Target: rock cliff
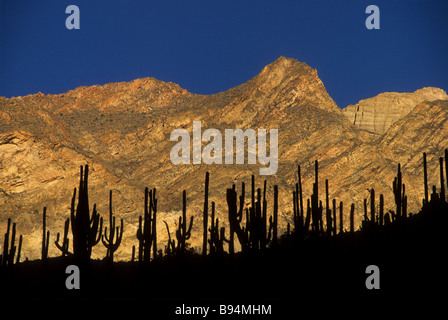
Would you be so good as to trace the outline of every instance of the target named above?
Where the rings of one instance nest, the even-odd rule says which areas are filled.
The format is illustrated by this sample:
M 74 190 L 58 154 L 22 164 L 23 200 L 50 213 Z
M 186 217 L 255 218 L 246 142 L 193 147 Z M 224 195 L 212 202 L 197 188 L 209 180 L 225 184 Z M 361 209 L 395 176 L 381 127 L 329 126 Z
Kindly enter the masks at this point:
M 409 113 L 418 104 L 424 101 L 446 100 L 448 97 L 445 91 L 438 88 L 427 87 L 417 90 L 412 93 L 402 93 L 390 92 L 382 93 L 374 97 L 360 101 L 355 105 L 350 105 L 343 109 L 344 113 L 353 124 L 360 128 L 374 133 L 383 134 L 396 122 Z

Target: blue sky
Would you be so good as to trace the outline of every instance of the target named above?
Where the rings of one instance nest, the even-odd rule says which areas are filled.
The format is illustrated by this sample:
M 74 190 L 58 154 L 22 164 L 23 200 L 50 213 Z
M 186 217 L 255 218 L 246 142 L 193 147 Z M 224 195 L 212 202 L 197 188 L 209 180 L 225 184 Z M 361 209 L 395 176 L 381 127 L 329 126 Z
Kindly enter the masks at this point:
M 161 80 L 174 82 L 193 93 L 208 94 L 220 92 L 249 80 L 266 65 L 282 55 L 305 62 L 317 70 L 329 93 L 339 106 L 343 107 L 385 91 L 413 91 L 424 86 L 434 86 L 448 90 L 448 0 L 328 1 L 261 1 L 168 0 L 164 1 L 69 0 L 40 1 L 30 0 L 2 0 L 0 6 L 0 96 L 22 96 L 39 92 L 57 94 L 82 86 L 132 80 L 141 77 L 154 77 Z M 370 3 L 380 7 L 380 30 L 368 30 L 365 26 L 366 8 Z M 71 3 L 80 8 L 80 30 L 66 30 L 66 8 Z

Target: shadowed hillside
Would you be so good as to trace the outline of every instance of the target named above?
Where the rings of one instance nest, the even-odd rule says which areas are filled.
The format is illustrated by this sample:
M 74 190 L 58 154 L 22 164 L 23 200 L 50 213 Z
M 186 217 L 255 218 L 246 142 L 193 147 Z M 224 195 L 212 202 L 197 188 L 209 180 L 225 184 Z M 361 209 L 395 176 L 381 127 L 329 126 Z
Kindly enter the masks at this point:
M 158 189 L 146 188 L 131 256 L 124 262 L 114 262 L 114 254 L 120 246 L 123 232 L 130 224 L 116 213 L 121 209 L 114 205 L 113 192 L 109 192 L 108 218 L 98 212 L 89 195 L 89 166 L 81 167 L 78 186 L 73 191 L 69 214 L 62 230 L 48 230 L 46 207 L 41 220 L 41 260 L 20 262 L 25 250 L 15 222 L 8 220 L 0 263 L 0 286 L 10 299 L 17 296 L 28 299 L 98 299 L 154 299 L 164 303 L 192 299 L 208 299 L 212 301 L 234 299 L 256 299 L 273 303 L 298 299 L 368 299 L 385 298 L 399 300 L 413 298 L 437 299 L 440 292 L 436 289 L 447 284 L 442 255 L 447 243 L 448 206 L 446 193 L 448 189 L 448 148 L 439 159 L 439 182 L 428 180 L 428 159 L 425 153 L 422 160 L 424 198 L 420 212 L 409 212 L 407 204 L 407 186 L 399 164 L 391 184 L 394 206 L 387 208 L 384 204 L 384 195 L 370 189 L 368 198 L 364 199 L 361 227 L 358 231 L 354 225 L 355 204 L 339 202 L 329 195 L 329 182 L 321 176 L 318 160 L 314 162 L 313 188 L 310 197 L 305 196 L 303 178 L 300 165 L 294 172 L 296 183 L 290 186 L 290 201 L 293 208 L 292 219 L 285 230 L 279 227 L 279 213 L 284 209 L 280 206 L 278 185 L 274 185 L 272 197 L 267 192 L 267 182 L 256 181 L 254 176 L 247 182 L 226 187 L 226 223 L 216 216 L 215 202 L 209 198 L 211 175 L 206 173 L 203 194 L 202 224 L 195 216 L 188 214 L 187 190 L 183 191 L 180 200 L 182 209 L 175 228 L 170 228 L 160 211 Z M 66 268 L 70 265 L 78 266 L 81 273 L 81 289 L 68 291 L 64 286 L 67 277 Z M 375 264 L 381 271 L 381 287 L 377 290 L 367 290 L 366 285 L 366 268 Z M 203 250 L 193 250 L 190 241 L 198 228 Z M 92 252 L 98 246 L 104 246 L 108 251 L 101 260 L 93 259 Z M 59 257 L 48 258 L 48 247 L 54 245 L 59 251 Z M 158 240 L 161 224 L 168 239 L 162 246 Z M 319 194 L 319 184 L 323 184 L 325 192 Z

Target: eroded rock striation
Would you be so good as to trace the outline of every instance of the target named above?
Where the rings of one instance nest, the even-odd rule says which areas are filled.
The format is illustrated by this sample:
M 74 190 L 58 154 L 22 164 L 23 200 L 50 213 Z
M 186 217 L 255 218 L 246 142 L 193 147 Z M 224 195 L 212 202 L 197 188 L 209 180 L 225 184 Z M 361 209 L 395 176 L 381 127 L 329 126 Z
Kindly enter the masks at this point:
M 390 92 L 382 93 L 374 97 L 362 100 L 355 105 L 350 105 L 343 109 L 344 113 L 353 124 L 360 128 L 374 133 L 383 134 L 396 122 L 406 115 L 420 103 L 426 101 L 447 100 L 448 96 L 444 90 L 432 87 L 426 87 L 411 93 L 402 93 Z

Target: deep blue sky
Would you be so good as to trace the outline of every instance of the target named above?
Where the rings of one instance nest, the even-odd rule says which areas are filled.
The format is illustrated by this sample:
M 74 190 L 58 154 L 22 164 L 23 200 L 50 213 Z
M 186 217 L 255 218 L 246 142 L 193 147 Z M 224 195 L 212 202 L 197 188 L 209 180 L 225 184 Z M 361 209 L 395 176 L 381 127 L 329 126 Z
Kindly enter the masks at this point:
M 448 90 L 448 0 L 402 0 L 302 1 L 186 0 L 172 1 L 58 0 L 50 1 L 2 0 L 1 4 L 0 43 L 0 96 L 22 96 L 39 92 L 48 93 L 61 93 L 80 86 L 130 80 L 150 76 L 161 80 L 174 82 L 193 93 L 207 94 L 220 92 L 249 80 L 265 66 L 281 55 L 298 59 L 316 68 L 329 93 L 340 107 L 385 91 L 413 91 L 424 86 L 434 86 Z M 365 9 L 370 3 L 380 7 L 381 30 L 366 30 L 365 25 Z M 66 30 L 65 25 L 66 15 L 65 8 L 71 4 L 79 5 L 81 30 Z

